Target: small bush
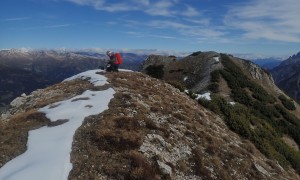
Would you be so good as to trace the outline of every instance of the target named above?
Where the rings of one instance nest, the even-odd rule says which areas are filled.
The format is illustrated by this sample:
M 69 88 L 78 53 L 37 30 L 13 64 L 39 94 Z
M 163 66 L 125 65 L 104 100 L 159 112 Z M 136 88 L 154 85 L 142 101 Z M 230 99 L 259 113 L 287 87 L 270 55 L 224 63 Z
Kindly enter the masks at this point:
M 146 74 L 150 75 L 150 76 L 158 79 L 162 79 L 164 75 L 164 65 L 151 65 L 147 67 L 146 70 Z
M 296 108 L 293 102 L 285 97 L 284 95 L 280 95 L 278 98 L 280 99 L 283 106 L 289 110 L 296 110 Z
M 129 153 L 129 157 L 131 160 L 131 166 L 130 177 L 127 178 L 130 179 L 139 179 L 152 180 L 155 175 L 159 173 L 157 169 L 158 168 L 153 167 L 141 153 L 134 151 L 133 151 Z
M 214 70 L 216 71 L 211 72 L 211 82 L 219 82 L 220 78 L 220 72 L 218 70 Z
M 190 55 L 188 56 L 197 56 L 201 54 L 203 52 L 200 51 L 196 51 L 198 52 L 194 52 Z
M 167 81 L 167 83 L 171 84 L 173 86 L 178 89 L 182 92 L 186 89 L 185 85 L 179 81 Z
M 218 93 L 219 91 L 219 84 L 217 83 L 212 83 L 208 86 L 208 90 L 209 90 L 214 93 Z

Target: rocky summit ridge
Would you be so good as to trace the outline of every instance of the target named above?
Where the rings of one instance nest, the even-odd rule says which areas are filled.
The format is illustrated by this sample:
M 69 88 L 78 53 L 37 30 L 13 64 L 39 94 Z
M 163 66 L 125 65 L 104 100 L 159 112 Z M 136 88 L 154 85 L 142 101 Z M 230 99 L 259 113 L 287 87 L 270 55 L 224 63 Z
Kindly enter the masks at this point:
M 51 123 L 38 109 L 56 102 L 72 98 L 87 90 L 95 90 L 99 91 L 111 88 L 115 91 L 114 97 L 109 104 L 109 109 L 99 114 L 86 117 L 81 127 L 76 130 L 73 140 L 70 156 L 73 167 L 67 179 L 300 179 L 299 175 L 289 166 L 284 168 L 275 161 L 268 158 L 264 155 L 249 141 L 230 130 L 221 116 L 206 108 L 183 92 L 163 81 L 138 72 L 128 72 L 110 73 L 98 72 L 108 79 L 109 84 L 96 87 L 84 79 L 77 79 L 70 81 L 65 81 L 41 90 L 34 91 L 29 95 L 25 95 L 14 100 L 10 109 L 2 115 L 0 123 L 0 150 L 2 154 L 0 158 L 0 168 L 10 160 L 26 151 L 28 131 L 45 126 L 58 126 L 64 122 Z

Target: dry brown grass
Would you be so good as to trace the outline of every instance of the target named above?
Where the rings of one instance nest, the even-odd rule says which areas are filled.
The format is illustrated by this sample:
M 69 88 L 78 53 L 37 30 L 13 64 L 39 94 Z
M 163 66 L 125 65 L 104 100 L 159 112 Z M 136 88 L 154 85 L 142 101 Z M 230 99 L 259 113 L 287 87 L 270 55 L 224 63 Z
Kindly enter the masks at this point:
M 117 92 L 114 96 L 109 105 L 109 110 L 99 115 L 90 117 L 86 119 L 84 124 L 76 133 L 75 137 L 76 141 L 73 145 L 72 161 L 74 166 L 69 177 L 71 179 L 160 179 L 162 176 L 156 164 L 149 163 L 145 156 L 137 151 L 143 142 L 144 137 L 150 130 L 149 126 L 155 129 L 159 129 L 157 126 L 153 125 L 146 115 L 150 111 L 144 106 L 142 102 L 139 102 L 135 96 L 144 95 L 149 98 L 152 92 L 143 86 L 140 86 L 138 81 L 128 81 L 126 80 L 132 73 L 111 73 L 107 75 L 114 86 L 118 88 L 124 88 L 122 92 Z M 136 92 L 127 91 L 126 88 L 131 88 L 138 87 Z M 142 93 L 137 91 L 146 91 Z M 82 165 L 84 161 L 84 168 Z
M 44 90 L 44 95 L 43 97 L 39 97 L 39 101 L 36 104 L 35 108 L 40 108 L 53 103 L 68 99 L 77 95 L 81 94 L 86 90 L 88 89 L 93 90 L 97 90 L 97 88 L 87 81 L 81 80 L 77 79 L 79 80 L 67 81 L 63 82 L 49 87 Z
M 142 145 L 144 134 L 139 125 L 138 120 L 132 117 L 115 117 L 117 118 L 113 118 L 108 122 L 103 121 L 92 129 L 91 133 L 92 139 L 97 145 L 101 150 L 112 151 L 121 151 L 133 149 L 136 149 Z
M 49 120 L 47 119 L 43 113 L 37 112 L 36 110 L 32 110 L 25 113 L 23 113 L 19 114 L 8 122 L 0 124 L 0 145 L 1 143 L 0 150 L 1 154 L 0 159 L 0 166 L 1 168 L 4 164 L 18 155 L 19 155 L 26 151 L 26 147 L 28 135 L 28 132 L 31 130 L 36 129 L 43 126 L 48 124 Z

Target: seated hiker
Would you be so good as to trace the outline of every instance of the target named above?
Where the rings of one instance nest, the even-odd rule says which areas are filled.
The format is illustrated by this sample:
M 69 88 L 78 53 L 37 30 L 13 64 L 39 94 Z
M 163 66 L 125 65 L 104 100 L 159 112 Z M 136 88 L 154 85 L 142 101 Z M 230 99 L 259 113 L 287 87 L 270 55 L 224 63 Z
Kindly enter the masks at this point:
M 120 54 L 121 53 L 115 53 L 111 51 L 107 51 L 106 53 L 107 55 L 110 59 L 107 66 L 106 71 L 113 71 L 117 72 L 119 71 L 118 68 L 119 70 L 119 65 L 122 64 L 122 58 Z

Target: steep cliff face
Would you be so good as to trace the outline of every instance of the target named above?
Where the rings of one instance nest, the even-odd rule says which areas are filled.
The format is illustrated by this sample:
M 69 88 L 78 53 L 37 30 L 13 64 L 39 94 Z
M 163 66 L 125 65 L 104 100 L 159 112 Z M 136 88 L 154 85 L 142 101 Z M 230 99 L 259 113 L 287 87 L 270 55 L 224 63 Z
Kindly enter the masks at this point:
M 61 83 L 33 93 L 15 100 L 12 108 L 3 115 L 0 124 L 0 138 L 1 146 L 0 167 L 26 150 L 27 131 L 41 127 L 52 125 L 43 113 L 36 112 L 38 109 L 50 104 L 54 108 L 59 105 L 54 102 L 72 98 L 87 90 L 95 90 L 99 91 L 111 88 L 115 91 L 114 97 L 109 104 L 109 109 L 99 114 L 87 117 L 80 128 L 76 132 L 72 146 L 71 159 L 73 166 L 68 179 L 300 179 L 293 169 L 289 167 L 284 169 L 274 161 L 267 158 L 259 152 L 252 143 L 241 138 L 230 130 L 220 116 L 205 108 L 192 99 L 169 84 L 140 73 L 130 72 L 108 73 L 99 72 L 107 77 L 110 84 L 95 87 L 87 81 L 78 79 Z M 53 126 L 59 126 L 59 122 Z M 83 96 L 80 100 L 85 100 Z M 98 99 L 100 104 L 102 99 Z
M 278 92 L 280 91 L 276 85 L 272 76 L 269 72 L 263 69 L 259 66 L 255 64 L 250 61 L 241 59 L 231 56 L 231 59 L 244 70 L 243 72 L 256 82 L 269 90 L 270 90 L 273 92 Z
M 277 85 L 283 90 L 291 97 L 299 102 L 300 102 L 300 53 L 297 54 L 292 56 L 286 60 L 281 63 L 280 65 L 275 68 L 271 70 L 271 72 Z

